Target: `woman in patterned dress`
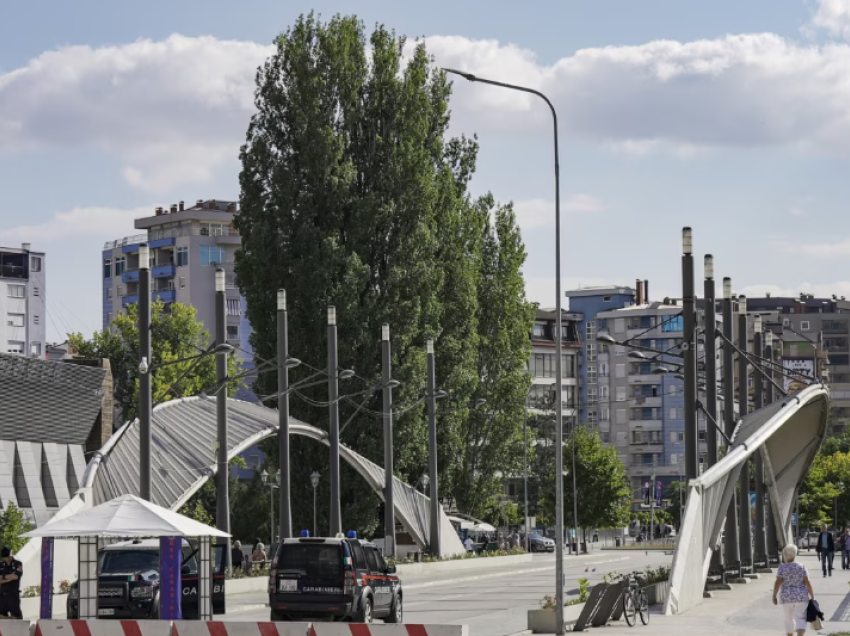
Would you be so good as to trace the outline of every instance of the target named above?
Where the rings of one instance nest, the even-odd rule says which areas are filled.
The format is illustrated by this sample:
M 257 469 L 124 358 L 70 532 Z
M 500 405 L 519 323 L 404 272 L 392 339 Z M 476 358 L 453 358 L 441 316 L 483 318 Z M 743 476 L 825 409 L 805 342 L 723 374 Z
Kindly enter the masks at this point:
M 797 547 L 792 544 L 786 546 L 782 552 L 784 562 L 779 566 L 773 594 L 773 605 L 781 604 L 784 616 L 785 632 L 788 636 L 793 636 L 796 630 L 797 636 L 802 636 L 806 630 L 806 612 L 809 600 L 815 598 L 806 567 L 795 561 L 797 554 Z

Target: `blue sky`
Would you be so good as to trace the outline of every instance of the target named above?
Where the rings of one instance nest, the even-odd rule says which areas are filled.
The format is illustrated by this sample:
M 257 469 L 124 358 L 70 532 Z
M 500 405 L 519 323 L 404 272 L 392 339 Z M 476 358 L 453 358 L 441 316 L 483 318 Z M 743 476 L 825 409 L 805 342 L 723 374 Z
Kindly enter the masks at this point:
M 559 2 L 355 2 L 114 2 L 90 0 L 70 2 L 7 2 L 0 32 L 0 246 L 29 242 L 48 253 L 49 338 L 59 340 L 68 329 L 89 332 L 100 326 L 100 251 L 103 241 L 134 233 L 131 219 L 180 200 L 237 198 L 238 149 L 251 113 L 253 70 L 268 55 L 270 41 L 304 11 L 357 13 L 369 26 L 377 20 L 410 36 L 424 36 L 438 63 L 541 89 L 552 97 L 561 119 L 564 287 L 650 279 L 653 296 L 676 295 L 679 284 L 679 236 L 682 225 L 694 226 L 696 254 L 714 253 L 718 276 L 731 276 L 737 292 L 850 294 L 850 275 L 842 267 L 850 254 L 850 225 L 847 221 L 850 78 L 850 0 L 642 0 L 563 0 Z M 551 132 L 545 109 L 525 97 L 465 83 L 455 85 L 453 132 L 478 133 L 482 149 L 473 189 L 515 202 L 530 255 L 526 273 L 529 297 L 546 305 L 554 305 Z

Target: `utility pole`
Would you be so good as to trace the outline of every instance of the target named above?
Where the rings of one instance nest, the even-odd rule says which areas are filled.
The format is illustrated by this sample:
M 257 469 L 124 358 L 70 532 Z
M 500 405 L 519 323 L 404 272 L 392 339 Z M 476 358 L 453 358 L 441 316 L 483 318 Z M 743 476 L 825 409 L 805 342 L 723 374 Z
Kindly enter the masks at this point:
M 708 416 L 706 423 L 707 467 L 710 468 L 717 463 L 718 438 L 715 424 L 718 420 L 717 411 L 717 375 L 716 352 L 716 307 L 714 269 L 714 261 L 711 253 L 704 256 L 704 297 L 705 301 L 704 360 L 706 383 L 706 408 Z M 711 566 L 715 570 L 721 569 L 721 552 L 716 546 L 712 546 Z
M 384 442 L 384 468 L 385 474 L 384 497 L 385 508 L 384 523 L 384 555 L 392 557 L 396 555 L 395 544 L 395 525 L 393 487 L 394 461 L 392 403 L 392 389 L 389 384 L 392 379 L 390 329 L 389 324 L 385 323 L 382 326 L 382 363 Z
M 278 408 L 279 422 L 278 439 L 280 474 L 279 492 L 280 502 L 280 525 L 279 532 L 281 540 L 292 537 L 291 504 L 291 486 L 289 411 L 288 344 L 288 322 L 286 296 L 285 290 L 279 289 L 277 293 L 277 350 L 278 372 Z
M 339 414 L 338 405 L 338 380 L 339 376 L 336 313 L 334 306 L 328 306 L 328 379 L 330 430 L 330 491 L 331 497 L 328 536 L 333 537 L 342 532 L 341 515 L 340 488 Z
M 441 555 L 438 474 L 436 416 L 436 385 L 435 374 L 434 341 L 429 338 L 426 344 L 427 372 L 427 406 L 429 429 L 429 456 L 430 488 L 430 549 L 432 557 Z
M 779 549 L 778 542 L 776 524 L 773 513 L 773 504 L 768 492 L 766 507 L 766 523 L 768 567 L 771 567 L 774 562 L 779 563 L 778 554 Z M 765 369 L 769 376 L 774 381 L 766 383 L 766 404 L 772 404 L 776 398 L 774 386 L 773 382 L 776 382 L 778 376 L 775 366 L 766 364 Z M 768 329 L 764 329 L 765 347 L 764 357 L 771 362 L 775 362 L 774 343 L 773 333 Z
M 731 279 L 727 277 L 723 279 L 723 328 L 724 342 L 722 352 L 723 384 L 724 402 L 724 425 L 726 436 L 731 440 L 736 424 L 734 414 L 734 369 L 733 350 L 731 344 L 733 340 L 733 308 Z M 738 508 L 733 494 L 727 512 L 725 527 L 724 552 L 725 568 L 728 572 L 735 563 L 740 569 L 740 555 L 738 541 Z M 739 571 L 738 579 L 742 575 Z
M 650 544 L 654 543 L 655 533 L 655 519 L 654 514 L 656 495 L 656 481 L 657 459 L 654 455 L 653 460 L 653 467 L 650 484 L 650 530 Z
M 696 367 L 696 337 L 694 274 L 692 231 L 690 227 L 684 227 L 682 234 L 683 329 L 684 373 L 684 431 L 686 474 L 688 481 L 697 477 L 698 457 L 698 438 L 696 408 L 696 390 L 697 386 Z
M 217 432 L 216 511 L 216 524 L 218 529 L 230 535 L 229 499 L 228 440 L 227 405 L 227 353 L 218 353 L 216 357 L 216 377 L 217 389 L 216 398 Z M 215 272 L 215 304 L 216 343 L 219 348 L 227 344 L 226 321 L 226 279 L 224 269 L 218 268 Z M 228 537 L 221 537 L 218 544 L 224 546 L 227 569 L 231 571 L 232 559 Z
M 140 498 L 152 503 L 151 451 L 152 437 L 151 429 L 152 411 L 152 401 L 151 374 L 149 370 L 139 374 L 139 425 L 140 447 Z M 139 275 L 138 312 L 140 365 L 147 365 L 148 369 L 153 366 L 151 348 L 151 285 L 149 247 L 147 243 L 141 243 L 139 247 Z
M 764 469 L 763 459 L 760 448 L 755 454 L 755 527 L 754 566 L 759 565 L 761 569 L 770 572 L 766 538 L 765 517 L 765 502 Z M 754 404 L 756 411 L 764 407 L 764 382 L 760 370 L 762 366 L 760 360 L 763 354 L 762 331 L 762 319 L 760 315 L 756 315 L 753 322 L 754 330 L 753 348 L 756 365 L 753 370 L 754 394 Z
M 749 493 L 750 486 L 749 471 L 749 461 L 745 461 L 741 468 L 739 482 L 741 500 L 740 504 L 739 547 L 743 575 L 744 568 L 752 568 L 753 562 L 751 521 L 752 517 Z M 738 338 L 740 351 L 738 361 L 738 387 L 739 416 L 742 420 L 748 414 L 748 364 L 745 354 L 748 350 L 747 333 L 747 310 L 746 297 L 742 295 L 738 297 Z

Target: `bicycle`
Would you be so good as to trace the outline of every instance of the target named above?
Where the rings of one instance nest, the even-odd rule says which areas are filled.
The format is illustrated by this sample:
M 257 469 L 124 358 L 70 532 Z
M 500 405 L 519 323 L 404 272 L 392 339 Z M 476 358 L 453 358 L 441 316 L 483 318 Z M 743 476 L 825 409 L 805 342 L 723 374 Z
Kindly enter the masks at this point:
M 636 572 L 631 575 L 627 575 L 628 587 L 623 596 L 623 613 L 627 624 L 631 627 L 635 626 L 636 622 L 636 615 L 639 614 L 643 625 L 648 625 L 650 617 L 648 599 L 645 590 L 641 585 L 640 577 Z

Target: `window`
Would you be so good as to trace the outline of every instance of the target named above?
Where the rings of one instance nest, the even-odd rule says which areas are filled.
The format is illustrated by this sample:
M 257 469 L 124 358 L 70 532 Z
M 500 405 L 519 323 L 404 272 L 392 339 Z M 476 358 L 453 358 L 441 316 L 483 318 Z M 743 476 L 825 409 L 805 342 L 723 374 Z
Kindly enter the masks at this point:
M 112 288 L 109 288 L 107 291 L 107 297 L 111 299 L 112 298 L 113 292 Z
M 112 259 L 104 259 L 103 264 L 103 279 L 111 278 L 112 274 Z
M 40 291 L 39 287 L 35 286 L 32 289 L 32 294 L 34 297 L 38 297 L 40 295 Z
M 597 370 L 595 366 L 589 366 L 587 369 L 587 381 L 588 385 L 595 385 L 597 382 Z
M 676 465 L 678 461 L 678 459 L 677 454 L 671 454 L 670 457 L 670 464 L 672 465 Z
M 24 327 L 24 314 L 17 314 L 9 313 L 7 316 L 7 326 L 14 327 Z
M 186 287 L 186 278 L 184 277 L 179 277 L 180 288 L 183 289 Z
M 538 338 L 544 338 L 546 335 L 546 327 L 545 323 L 534 323 L 533 329 L 532 336 Z
M 698 431 L 698 441 L 701 442 L 705 442 L 706 440 L 706 431 L 702 430 Z
M 610 420 L 610 409 L 606 406 L 601 406 L 599 412 L 599 417 L 600 421 L 606 422 Z
M 592 425 L 596 425 L 598 422 L 598 415 L 597 410 L 593 409 L 588 411 L 588 423 Z
M 623 333 L 625 330 L 625 320 L 622 318 L 616 318 L 614 321 L 614 333 Z
M 673 420 L 677 419 L 676 418 L 677 411 L 676 408 L 670 408 L 669 411 L 669 419 Z
M 801 321 L 800 326 L 800 330 L 803 331 L 809 331 L 810 329 L 810 321 Z
M 203 266 L 217 265 L 226 262 L 226 253 L 225 248 L 216 246 L 201 246 L 200 251 L 200 264 Z
M 31 342 L 31 350 L 30 352 L 31 356 L 36 357 L 40 357 L 41 355 L 41 343 L 37 342 L 33 342 L 32 344 Z
M 588 387 L 587 392 L 587 400 L 588 404 L 595 404 L 598 402 L 597 391 L 597 387 Z
M 603 298 L 603 302 L 611 302 L 612 298 L 611 296 L 604 296 Z
M 627 409 L 617 409 L 616 414 L 617 419 L 616 424 L 626 424 L 628 421 L 628 414 Z
M 588 363 L 592 362 L 596 362 L 597 358 L 597 346 L 595 343 L 591 344 L 590 343 L 586 345 L 586 354 Z
M 188 246 L 177 247 L 177 266 L 184 266 L 188 265 L 188 260 L 189 256 L 188 251 Z
M 227 299 L 227 316 L 241 316 L 241 303 L 240 299 L 236 298 L 237 299 Z
M 126 257 L 123 256 L 115 258 L 114 276 L 121 276 L 126 269 Z
M 30 271 L 35 272 L 42 272 L 42 257 L 31 257 Z
M 626 401 L 626 387 L 616 387 L 616 402 L 622 402 Z
M 33 318 L 33 324 L 35 325 L 39 325 L 39 317 L 38 315 L 34 315 Z
M 227 325 L 227 340 L 239 340 L 239 327 L 236 325 Z
M 606 385 L 600 385 L 600 398 L 604 399 L 608 399 L 609 397 L 609 387 Z
M 626 364 L 616 364 L 615 369 L 615 378 L 622 378 L 626 377 Z
M 8 284 L 8 297 L 15 298 L 25 298 L 25 286 L 17 284 Z
M 370 571 L 374 573 L 378 573 L 380 572 L 375 548 L 367 546 L 364 547 L 366 553 L 367 563 Z
M 615 355 L 619 357 L 627 355 L 626 354 L 626 349 L 624 346 L 616 345 L 615 348 Z
M 11 341 L 7 341 L 7 353 L 16 354 L 24 354 L 24 342 L 18 341 L 13 341 L 9 340 Z
M 596 321 L 587 321 L 585 326 L 586 330 L 586 336 L 588 342 L 595 340 L 596 335 L 597 325 Z

